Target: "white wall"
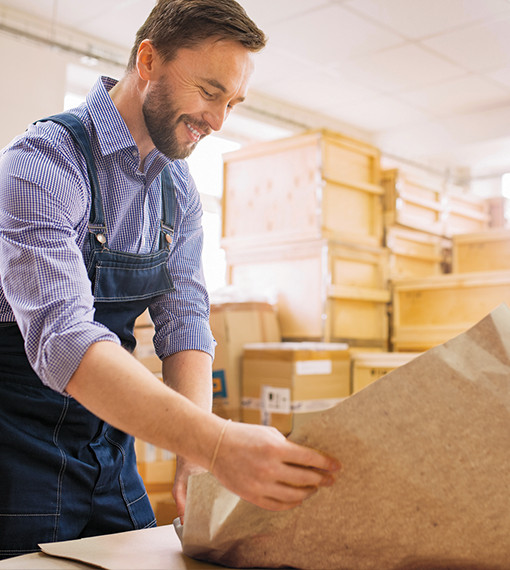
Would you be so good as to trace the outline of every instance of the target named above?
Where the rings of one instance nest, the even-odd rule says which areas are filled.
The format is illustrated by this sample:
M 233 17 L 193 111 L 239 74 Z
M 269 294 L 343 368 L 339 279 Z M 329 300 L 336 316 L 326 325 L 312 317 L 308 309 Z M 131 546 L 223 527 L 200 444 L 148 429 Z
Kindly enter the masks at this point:
M 0 34 L 0 71 L 1 77 L 0 100 L 0 148 L 4 147 L 11 139 L 25 130 L 28 124 L 38 119 L 63 110 L 64 99 L 66 87 L 66 67 L 69 59 L 61 52 L 6 35 Z

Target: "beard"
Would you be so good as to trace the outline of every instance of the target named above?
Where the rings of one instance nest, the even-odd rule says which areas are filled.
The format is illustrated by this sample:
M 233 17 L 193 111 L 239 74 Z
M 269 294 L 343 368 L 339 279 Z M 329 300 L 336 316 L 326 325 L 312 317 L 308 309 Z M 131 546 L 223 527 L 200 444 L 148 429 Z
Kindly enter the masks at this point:
M 192 143 L 179 143 L 176 133 L 177 126 L 182 122 L 203 127 L 203 122 L 197 120 L 188 115 L 184 115 L 178 116 L 178 113 L 171 103 L 172 99 L 172 93 L 162 82 L 154 83 L 152 88 L 148 93 L 143 103 L 142 110 L 146 127 L 149 134 L 157 149 L 171 160 L 185 159 L 192 153 L 199 141 Z

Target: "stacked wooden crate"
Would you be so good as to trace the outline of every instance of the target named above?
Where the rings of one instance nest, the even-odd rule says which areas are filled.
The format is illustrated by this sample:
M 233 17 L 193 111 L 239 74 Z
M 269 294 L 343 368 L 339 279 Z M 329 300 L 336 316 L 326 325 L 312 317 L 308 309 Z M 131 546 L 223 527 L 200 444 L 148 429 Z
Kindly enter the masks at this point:
M 384 189 L 384 212 L 385 244 L 389 250 L 390 265 L 389 269 L 390 279 L 417 278 L 438 275 L 449 272 L 451 261 L 451 237 L 456 234 L 484 230 L 489 227 L 489 209 L 486 201 L 478 197 L 470 196 L 459 187 L 446 183 L 439 177 L 410 174 L 398 169 L 389 169 L 382 172 L 381 183 Z
M 489 204 L 486 199 L 467 193 L 463 188 L 450 184 L 445 186 L 444 197 L 444 236 L 451 237 L 461 234 L 483 231 L 489 229 L 491 222 L 491 216 L 489 210 Z
M 504 298 L 505 274 L 487 276 L 476 273 L 471 276 L 458 274 L 461 236 L 473 232 L 481 232 L 485 236 L 491 222 L 489 203 L 485 199 L 467 194 L 462 188 L 436 180 L 423 178 L 418 182 L 400 171 L 394 169 L 383 172 L 382 183 L 385 189 L 385 237 L 390 259 L 390 279 L 392 283 L 392 297 L 390 327 L 390 348 L 397 351 L 422 351 L 444 342 L 474 324 L 493 308 L 493 299 Z M 480 260 L 480 264 L 473 263 L 473 271 L 479 272 L 491 264 Z M 472 256 L 471 250 L 466 257 Z
M 510 230 L 493 229 L 471 234 L 460 234 L 452 237 L 452 261 L 453 273 L 419 280 L 402 280 L 393 283 L 393 346 L 399 350 L 426 350 L 451 338 L 472 326 L 501 303 L 510 304 Z
M 454 273 L 464 273 L 484 271 L 499 271 L 510 270 L 510 230 L 503 228 L 494 228 L 487 231 L 463 234 L 453 236 L 452 266 Z
M 431 177 L 418 176 L 398 169 L 387 169 L 381 173 L 381 183 L 384 189 L 384 220 L 385 228 L 406 228 L 439 236 L 443 234 L 444 217 L 443 210 L 443 190 L 441 181 Z
M 350 373 L 351 387 L 351 393 L 356 393 L 375 381 L 399 367 L 406 364 L 421 354 L 412 352 L 356 352 L 351 355 L 351 369 Z
M 383 170 L 381 177 L 381 183 L 384 189 L 384 218 L 385 228 L 402 227 L 446 238 L 462 233 L 468 233 L 487 230 L 491 224 L 491 219 L 489 201 L 483 198 L 469 194 L 464 188 L 444 181 L 438 176 L 430 176 L 412 174 L 398 169 Z
M 369 145 L 328 131 L 319 131 L 248 147 L 224 156 L 223 231 L 222 244 L 226 252 L 229 282 L 241 288 L 276 295 L 282 338 L 289 341 L 303 340 L 329 342 L 343 342 L 384 348 L 387 343 L 387 304 L 389 300 L 386 249 L 382 247 L 383 225 L 379 150 Z

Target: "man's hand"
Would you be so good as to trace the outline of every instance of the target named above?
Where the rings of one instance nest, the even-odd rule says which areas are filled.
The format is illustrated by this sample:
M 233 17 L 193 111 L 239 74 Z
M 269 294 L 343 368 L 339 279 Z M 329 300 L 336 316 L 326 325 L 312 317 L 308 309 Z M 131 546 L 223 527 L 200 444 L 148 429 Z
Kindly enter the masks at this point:
M 334 473 L 340 469 L 340 463 L 335 459 L 309 448 L 301 446 L 289 441 L 275 429 L 262 426 L 231 422 L 225 429 L 214 463 L 213 474 L 229 489 L 251 503 L 269 510 L 286 510 L 298 506 L 321 486 L 331 486 L 334 482 Z
M 193 474 L 198 473 L 205 472 L 205 469 L 197 465 L 190 462 L 181 456 L 177 456 L 176 465 L 176 470 L 174 482 L 172 490 L 172 494 L 176 504 L 177 510 L 177 514 L 180 519 L 182 525 L 185 510 L 185 506 L 187 491 L 188 477 Z

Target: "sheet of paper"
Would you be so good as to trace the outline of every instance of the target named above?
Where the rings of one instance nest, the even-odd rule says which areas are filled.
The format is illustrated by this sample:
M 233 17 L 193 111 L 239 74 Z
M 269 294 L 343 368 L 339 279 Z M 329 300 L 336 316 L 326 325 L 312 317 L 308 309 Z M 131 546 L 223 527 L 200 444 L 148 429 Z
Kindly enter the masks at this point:
M 332 408 L 314 416 L 291 434 L 291 439 L 334 455 L 341 460 L 343 467 L 334 486 L 322 489 L 297 509 L 280 513 L 265 511 L 241 500 L 226 490 L 209 474 L 194 476 L 190 482 L 182 538 L 184 552 L 191 556 L 235 567 L 291 567 L 309 569 L 413 569 L 444 568 L 509 569 L 510 555 L 510 310 L 503 304 L 469 331 L 425 353 Z
M 171 524 L 155 528 L 54 543 L 47 543 L 39 545 L 43 552 L 52 556 L 67 558 L 111 570 L 197 570 L 218 569 L 217 565 L 200 562 L 189 558 L 182 553 L 181 545 Z
M 38 552 L 29 554 L 17 556 L 6 559 L 0 561 L 0 569 L 3 570 L 86 570 L 90 570 L 90 566 L 77 561 L 49 556 L 41 552 Z

